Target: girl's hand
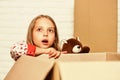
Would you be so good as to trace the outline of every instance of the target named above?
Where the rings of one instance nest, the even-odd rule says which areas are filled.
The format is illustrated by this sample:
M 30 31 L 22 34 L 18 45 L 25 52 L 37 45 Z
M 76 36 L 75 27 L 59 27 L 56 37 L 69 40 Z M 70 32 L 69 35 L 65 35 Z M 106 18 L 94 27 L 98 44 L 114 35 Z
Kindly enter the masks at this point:
M 45 54 L 48 54 L 49 56 L 49 58 L 55 58 L 55 59 L 59 57 L 61 53 L 53 48 L 48 48 L 47 50 L 46 48 Z
M 63 54 L 68 53 L 66 51 L 62 51 L 62 52 L 55 50 L 57 49 L 51 48 L 49 48 L 45 50 L 45 54 L 48 54 L 49 56 L 49 58 L 55 58 L 55 59 L 59 57 L 62 53 Z
M 59 58 L 61 54 L 66 54 L 68 52 L 66 51 L 58 51 L 53 48 L 49 48 L 50 52 L 47 54 L 49 54 L 49 58 L 55 58 L 55 59 Z

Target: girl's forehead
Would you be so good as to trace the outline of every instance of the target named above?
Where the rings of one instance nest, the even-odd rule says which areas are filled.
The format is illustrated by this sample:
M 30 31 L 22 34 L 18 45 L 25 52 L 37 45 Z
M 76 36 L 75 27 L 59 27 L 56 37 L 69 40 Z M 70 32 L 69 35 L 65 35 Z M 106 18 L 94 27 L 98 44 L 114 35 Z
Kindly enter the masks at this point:
M 37 19 L 35 23 L 35 27 L 46 27 L 55 28 L 55 26 L 51 20 L 47 18 L 40 18 L 38 19 Z
M 35 24 L 45 24 L 54 25 L 52 21 L 50 19 L 46 18 L 41 18 L 37 19 Z
M 43 22 L 47 23 L 48 22 L 53 23 L 50 19 L 45 17 L 40 17 L 42 18 L 39 18 L 35 21 L 38 22 Z

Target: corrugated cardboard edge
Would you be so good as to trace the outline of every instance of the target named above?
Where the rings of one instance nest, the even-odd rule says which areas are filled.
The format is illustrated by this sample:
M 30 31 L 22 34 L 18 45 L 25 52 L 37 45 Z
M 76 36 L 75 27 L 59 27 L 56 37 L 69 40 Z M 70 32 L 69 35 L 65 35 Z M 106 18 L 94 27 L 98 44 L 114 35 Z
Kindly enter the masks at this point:
M 58 63 L 55 61 L 55 63 L 53 67 L 49 73 L 46 77 L 46 79 L 44 80 L 61 80 L 61 76 Z
M 119 54 L 115 52 L 97 52 L 95 53 L 87 53 L 83 54 L 85 53 L 77 54 L 72 53 L 68 54 L 61 54 L 61 56 L 57 59 L 52 58 L 48 60 L 55 61 L 62 61 L 66 62 L 75 61 L 119 61 L 120 59 L 120 54 Z M 44 54 L 37 57 L 38 61 L 39 60 L 41 59 L 43 60 L 46 59 L 44 60 L 48 59 L 48 55 Z
M 74 54 L 63 54 L 59 57 L 60 58 L 56 60 L 61 61 L 67 62 L 66 61 L 68 62 L 73 61 L 120 61 L 120 54 L 119 54 L 115 52 L 100 52 L 98 53 L 89 53 L 83 54 L 85 53 L 81 54 L 76 54 L 78 55 Z
M 115 52 L 107 52 L 106 57 L 106 61 L 120 61 L 120 54 Z
M 53 79 L 51 80 L 61 80 L 61 74 L 59 68 L 58 61 L 55 61 L 55 66 L 52 68 L 54 69 L 53 72 Z

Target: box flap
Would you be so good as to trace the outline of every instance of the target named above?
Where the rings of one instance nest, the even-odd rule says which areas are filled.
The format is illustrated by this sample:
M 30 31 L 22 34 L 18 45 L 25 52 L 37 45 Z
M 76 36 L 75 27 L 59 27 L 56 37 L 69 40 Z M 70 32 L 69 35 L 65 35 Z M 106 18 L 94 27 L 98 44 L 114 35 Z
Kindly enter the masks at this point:
M 119 77 L 120 71 L 120 62 L 118 61 L 113 61 L 115 62 L 111 61 L 107 62 L 103 61 L 99 62 L 101 61 L 95 61 L 97 62 L 94 61 L 90 62 L 92 61 L 88 62 L 90 61 L 86 62 L 57 62 L 57 63 L 59 67 L 59 71 L 61 79 L 62 80 L 120 80 L 120 75 Z
M 25 56 L 23 56 L 15 62 L 15 63 L 11 69 L 8 73 L 4 80 L 44 80 L 52 68 L 53 68 L 54 62 L 50 60 L 38 60 L 34 57 L 28 56 L 23 55 Z

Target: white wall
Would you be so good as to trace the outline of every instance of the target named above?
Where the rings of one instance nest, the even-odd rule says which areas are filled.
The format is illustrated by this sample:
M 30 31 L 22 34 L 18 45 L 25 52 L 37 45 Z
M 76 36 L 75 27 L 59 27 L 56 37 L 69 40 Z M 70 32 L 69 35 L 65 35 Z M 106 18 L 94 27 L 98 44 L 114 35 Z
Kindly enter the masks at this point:
M 27 29 L 30 22 L 34 17 L 40 14 L 47 14 L 51 16 L 55 21 L 58 27 L 58 31 L 60 36 L 60 40 L 66 38 L 68 38 L 73 37 L 73 33 L 74 17 L 73 19 L 74 13 L 74 0 L 0 0 L 0 45 L 1 43 L 0 48 L 1 52 L 0 53 L 0 80 L 3 80 L 6 75 L 10 69 L 14 62 L 11 58 L 9 53 L 10 49 L 10 46 L 15 43 L 22 40 L 25 40 L 26 38 Z

